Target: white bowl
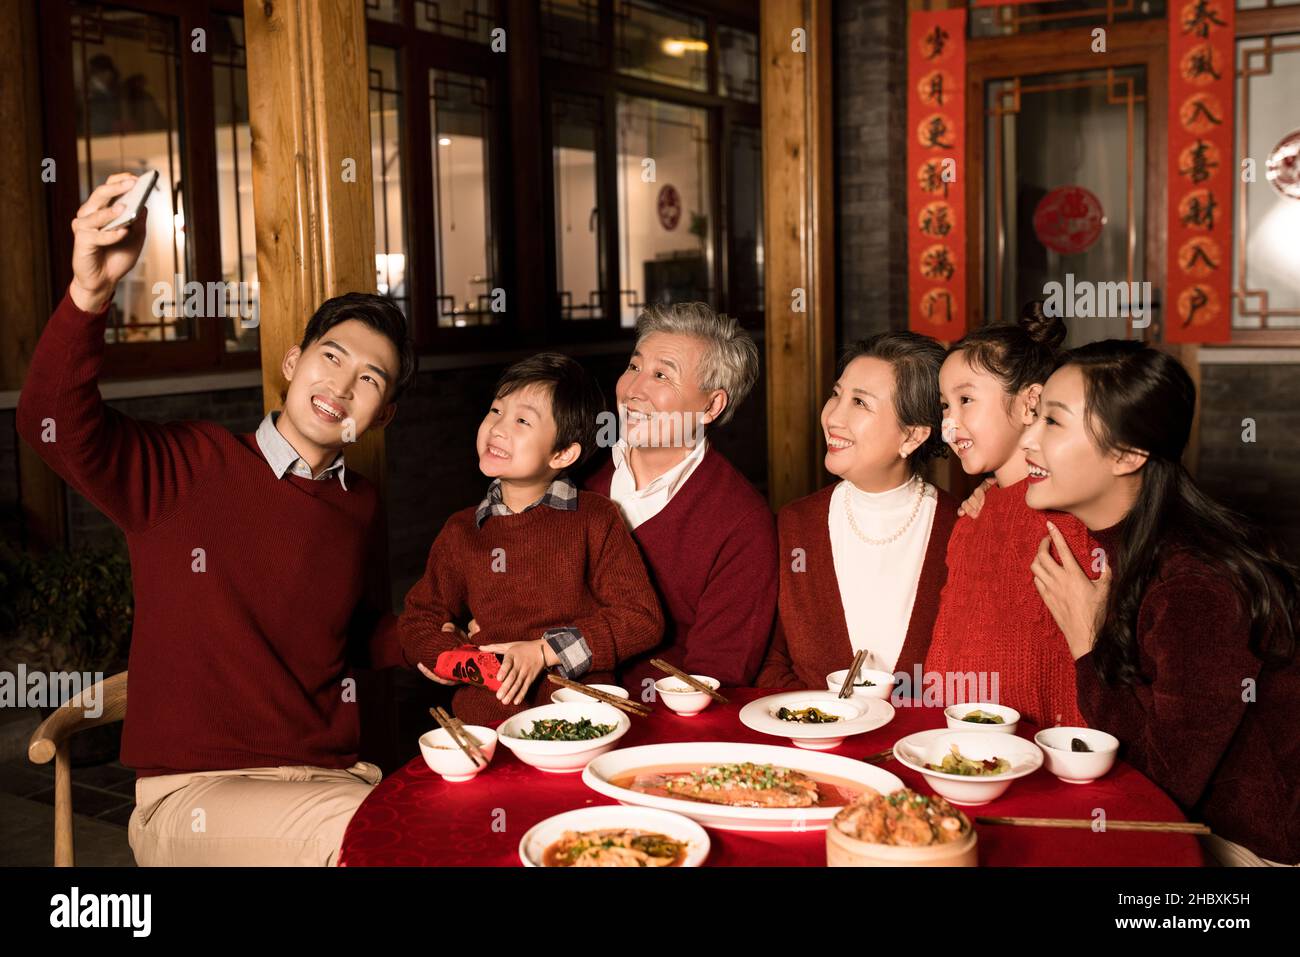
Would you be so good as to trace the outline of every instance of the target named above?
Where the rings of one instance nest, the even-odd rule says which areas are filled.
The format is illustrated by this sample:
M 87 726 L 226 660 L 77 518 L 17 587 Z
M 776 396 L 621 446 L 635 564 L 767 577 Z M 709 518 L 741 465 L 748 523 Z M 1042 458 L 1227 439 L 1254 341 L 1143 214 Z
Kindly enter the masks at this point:
M 576 690 L 562 687 L 553 692 L 550 698 L 552 703 L 564 703 L 580 701 L 596 701 L 592 697 Z M 592 688 L 623 699 L 629 699 L 629 692 L 623 688 L 618 686 L 605 684 L 594 684 L 587 686 Z
M 486 765 L 480 767 L 465 754 L 446 731 L 440 727 L 425 733 L 419 740 L 420 750 L 428 767 L 449 782 L 461 782 L 473 779 Z M 465 725 L 465 732 L 476 742 L 489 764 L 495 752 L 498 736 L 496 731 L 483 726 Z
M 634 829 L 662 834 L 687 845 L 686 855 L 680 867 L 699 867 L 707 857 L 711 843 L 706 831 L 693 820 L 673 812 L 651 808 L 613 805 L 582 808 L 553 816 L 537 824 L 524 835 L 519 846 L 519 856 L 525 867 L 542 867 L 546 849 L 567 831 L 584 831 L 623 828 Z
M 1066 783 L 1079 784 L 1090 783 L 1108 772 L 1116 761 L 1120 741 L 1112 735 L 1096 729 L 1077 727 L 1053 727 L 1041 730 L 1035 735 L 1034 742 L 1042 749 L 1045 765 L 1050 772 Z M 1071 750 L 1071 743 L 1074 738 L 1080 739 L 1091 748 L 1091 752 L 1076 752 Z
M 498 728 L 499 740 L 523 762 L 547 772 L 580 772 L 591 759 L 610 750 L 630 728 L 630 721 L 625 713 L 609 705 L 592 699 L 586 702 L 574 702 L 546 705 L 530 709 L 513 716 L 502 723 Z M 584 717 L 596 724 L 613 724 L 615 729 L 602 737 L 580 741 L 537 741 L 519 737 L 520 733 L 529 729 L 535 721 L 542 719 L 566 719 L 574 722 Z
M 854 686 L 853 697 L 866 697 L 884 699 L 889 699 L 896 684 L 896 676 L 890 672 L 866 669 L 859 669 L 858 681 L 867 680 L 874 683 L 869 687 Z M 827 689 L 839 693 L 849 669 L 841 669 L 826 675 Z
M 977 806 L 989 803 L 1002 795 L 1014 780 L 1035 772 L 1043 764 L 1043 752 L 1035 743 L 1014 735 L 992 735 L 980 732 L 960 732 L 939 729 L 914 734 L 900 740 L 894 746 L 894 756 L 904 765 L 920 773 L 933 790 L 953 803 L 965 806 Z M 998 757 L 1007 759 L 1011 765 L 1010 770 L 998 775 L 974 777 L 934 771 L 925 765 L 940 764 L 954 743 L 963 756 L 977 760 Z
M 655 682 L 654 687 L 657 695 L 669 709 L 681 717 L 690 717 L 696 715 L 706 709 L 713 700 L 710 696 L 702 692 L 694 690 L 673 690 L 677 689 L 690 688 L 682 680 L 673 676 L 667 676 Z M 695 673 L 692 677 L 716 691 L 721 685 L 717 679 Z
M 982 731 L 1015 734 L 1021 715 L 1017 710 L 1003 705 L 987 702 L 959 704 L 950 706 L 944 710 L 948 728 L 959 731 Z M 982 724 L 963 720 L 964 716 L 978 710 L 1004 718 L 1004 724 Z

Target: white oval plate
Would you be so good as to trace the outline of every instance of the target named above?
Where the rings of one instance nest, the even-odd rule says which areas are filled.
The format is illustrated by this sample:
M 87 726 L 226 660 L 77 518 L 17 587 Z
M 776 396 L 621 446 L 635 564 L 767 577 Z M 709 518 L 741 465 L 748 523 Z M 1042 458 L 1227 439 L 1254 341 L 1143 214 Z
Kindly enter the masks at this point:
M 711 843 L 706 831 L 695 822 L 679 814 L 650 808 L 610 805 L 583 808 L 555 815 L 537 824 L 524 835 L 519 846 L 520 859 L 526 867 L 541 867 L 546 848 L 568 831 L 583 831 L 618 828 L 635 829 L 663 834 L 688 845 L 687 855 L 681 867 L 700 867 L 708 855 Z
M 675 765 L 697 766 L 748 762 L 770 764 L 815 775 L 836 778 L 886 795 L 904 785 L 896 775 L 864 762 L 837 755 L 780 746 L 723 742 L 685 742 L 648 745 L 614 750 L 592 760 L 583 771 L 582 780 L 592 790 L 625 804 L 675 812 L 708 827 L 726 830 L 757 831 L 791 831 L 824 830 L 841 806 L 802 808 L 763 808 L 735 807 L 645 794 L 611 784 L 612 779 L 638 769 Z
M 820 690 L 784 692 L 757 699 L 742 707 L 739 716 L 741 723 L 753 730 L 794 741 L 815 741 L 825 739 L 842 739 L 853 735 L 870 732 L 891 723 L 895 715 L 894 707 L 886 700 L 856 696 L 841 700 L 835 692 Z M 829 712 L 843 715 L 839 721 L 823 724 L 805 724 L 778 719 L 775 714 L 780 707 L 804 708 L 810 706 L 815 706 Z

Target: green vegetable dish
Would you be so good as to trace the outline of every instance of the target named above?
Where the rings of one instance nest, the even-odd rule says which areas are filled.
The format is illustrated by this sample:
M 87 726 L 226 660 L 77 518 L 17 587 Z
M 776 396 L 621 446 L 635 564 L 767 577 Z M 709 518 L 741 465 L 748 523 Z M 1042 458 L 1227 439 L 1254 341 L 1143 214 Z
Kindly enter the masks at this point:
M 1008 759 L 997 757 L 986 759 L 971 759 L 961 754 L 956 744 L 952 744 L 950 753 L 944 756 L 940 765 L 926 763 L 925 767 L 929 770 L 965 776 L 990 776 L 1004 773 L 1012 769 Z
M 977 709 L 965 715 L 962 720 L 973 723 L 986 724 L 1005 724 L 1005 719 L 1001 716 Z
M 596 724 L 586 717 L 575 722 L 565 719 L 541 719 L 534 721 L 530 729 L 517 735 L 521 739 L 543 741 L 578 741 L 595 739 L 608 734 L 615 730 L 615 724 Z
M 776 716 L 778 720 L 809 724 L 818 724 L 838 722 L 839 716 L 827 713 L 816 707 L 811 707 L 795 710 L 782 707 L 777 710 Z

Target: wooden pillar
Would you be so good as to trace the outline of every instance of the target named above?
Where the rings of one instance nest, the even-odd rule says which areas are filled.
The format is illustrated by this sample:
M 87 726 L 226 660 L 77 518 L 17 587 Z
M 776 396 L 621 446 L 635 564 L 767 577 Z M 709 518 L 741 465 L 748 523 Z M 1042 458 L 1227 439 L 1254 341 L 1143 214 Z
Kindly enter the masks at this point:
M 823 478 L 820 409 L 833 381 L 835 346 L 831 0 L 763 0 L 760 11 L 765 239 L 765 296 L 770 503 L 776 508 L 821 486 Z
M 52 307 L 50 302 L 46 194 L 54 185 L 42 180 L 42 115 L 35 0 L 19 0 L 0 17 L 0 60 L 18 68 L 9 71 L 10 79 L 0 85 L 0 128 L 9 132 L 11 152 L 8 161 L 0 165 L 0 196 L 5 197 L 5 249 L 0 262 L 0 354 L 0 391 L 21 389 L 35 345 Z M 32 545 L 40 549 L 62 545 L 65 531 L 65 500 L 63 483 L 24 441 L 17 442 L 21 506 Z M 76 166 L 54 170 L 55 176 L 76 177 Z

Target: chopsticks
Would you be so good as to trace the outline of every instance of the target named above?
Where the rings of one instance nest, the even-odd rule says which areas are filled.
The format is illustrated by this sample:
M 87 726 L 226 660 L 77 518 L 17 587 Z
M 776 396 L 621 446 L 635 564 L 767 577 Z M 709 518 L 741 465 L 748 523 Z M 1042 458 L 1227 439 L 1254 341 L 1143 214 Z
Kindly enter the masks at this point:
M 847 698 L 851 696 L 854 682 L 860 669 L 865 662 L 868 652 L 864 649 L 859 649 L 855 654 L 852 664 L 845 678 L 841 688 L 838 694 L 838 698 L 843 699 Z
M 884 763 L 894 758 L 894 752 L 892 747 L 885 750 L 865 757 L 861 760 L 868 763 Z
M 649 706 L 613 695 L 595 688 L 573 681 L 553 673 L 548 675 L 548 680 L 552 683 L 571 690 L 577 691 L 629 713 L 644 717 L 649 715 L 653 712 Z
M 1130 821 L 1105 820 L 1104 830 L 1178 833 L 1206 835 L 1211 833 L 1210 827 L 1202 823 L 1187 822 Z M 1092 828 L 1094 823 L 1093 819 L 1074 819 L 1015 817 L 976 817 L 975 822 L 982 824 L 1000 824 L 1017 826 L 1074 828 L 1079 829 Z
M 695 690 L 705 693 L 718 702 L 724 704 L 729 703 L 727 698 L 698 680 L 660 658 L 655 658 L 650 660 L 650 664 L 664 672 L 679 679 Z
M 478 767 L 486 767 L 488 761 L 477 743 L 468 733 L 458 719 L 452 716 L 441 707 L 435 708 L 429 708 L 430 713 L 472 762 Z

